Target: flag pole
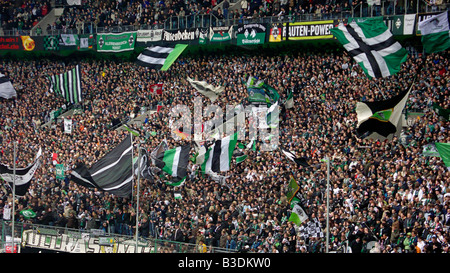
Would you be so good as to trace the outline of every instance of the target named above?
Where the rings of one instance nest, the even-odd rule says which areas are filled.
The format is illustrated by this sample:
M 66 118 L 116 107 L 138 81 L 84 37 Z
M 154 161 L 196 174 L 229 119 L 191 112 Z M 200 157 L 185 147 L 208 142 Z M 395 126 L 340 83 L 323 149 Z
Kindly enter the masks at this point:
M 326 189 L 327 193 L 327 205 L 326 212 L 327 216 L 326 221 L 327 228 L 326 237 L 326 253 L 330 252 L 329 251 L 329 197 L 330 191 L 329 191 L 330 173 L 330 165 L 329 158 L 330 157 L 326 156 L 327 168 L 327 185 Z
M 13 161 L 13 191 L 12 210 L 12 237 L 11 235 L 12 243 L 12 250 L 14 253 L 14 244 L 15 244 L 14 240 L 15 224 L 14 225 L 15 219 L 15 195 L 16 177 L 16 146 L 17 144 L 15 140 L 13 143 L 14 144 Z
M 137 181 L 136 200 L 137 198 L 136 205 L 136 220 L 135 229 L 136 227 L 135 236 L 136 242 L 135 253 L 139 252 L 138 251 L 138 226 L 139 220 L 138 222 L 139 216 L 138 218 L 139 212 L 139 202 L 140 176 L 141 169 L 140 166 L 140 155 L 141 157 L 140 148 L 140 143 L 138 143 L 138 172 Z

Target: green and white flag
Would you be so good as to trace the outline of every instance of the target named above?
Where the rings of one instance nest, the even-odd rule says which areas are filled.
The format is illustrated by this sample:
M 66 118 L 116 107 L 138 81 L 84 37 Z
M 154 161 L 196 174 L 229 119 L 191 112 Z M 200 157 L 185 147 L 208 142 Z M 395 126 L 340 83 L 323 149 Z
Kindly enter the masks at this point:
M 184 179 L 187 175 L 187 168 L 189 161 L 189 157 L 190 147 L 189 145 L 185 145 L 173 149 L 167 150 L 163 152 L 158 154 L 155 160 L 155 165 L 163 171 L 173 177 L 179 178 L 177 183 Z
M 433 53 L 443 51 L 450 47 L 450 36 L 448 17 L 448 12 L 446 11 L 440 14 L 435 15 L 421 22 L 419 22 L 418 27 L 422 36 L 421 39 L 424 49 L 426 53 Z
M 236 157 L 235 159 L 237 164 L 241 163 L 241 162 L 245 161 L 245 159 L 249 156 L 245 154 L 243 154 L 241 155 L 236 156 Z
M 178 187 L 184 185 L 186 178 L 187 177 L 184 177 L 180 180 L 176 179 L 178 178 L 173 178 L 172 180 L 164 182 L 168 185 L 174 187 Z
M 228 41 L 232 39 L 233 33 L 233 26 L 229 26 L 231 27 L 210 27 L 209 38 L 211 42 L 219 42 Z
M 182 198 L 182 197 L 181 193 L 177 192 L 174 192 L 174 198 L 177 200 L 181 200 Z
M 292 210 L 290 216 L 288 220 L 294 223 L 298 226 L 299 226 L 305 221 L 309 218 L 308 217 L 306 213 L 298 202 L 294 202 L 291 204 L 291 208 Z
M 140 135 L 138 131 L 129 127 L 127 124 L 123 124 L 124 129 L 131 133 L 132 134 L 134 135 L 132 136 L 138 136 Z
M 54 75 L 49 77 L 50 83 L 50 92 L 55 93 L 65 98 L 69 102 L 73 104 L 82 101 L 81 75 L 79 64 L 76 67 L 64 73 L 58 75 Z
M 442 143 L 436 142 L 435 145 L 446 167 L 450 167 L 450 143 Z
M 25 219 L 28 219 L 36 217 L 36 213 L 32 210 L 30 209 L 26 209 L 21 211 L 20 210 L 20 214 L 23 216 L 24 216 Z
M 57 164 L 55 165 L 56 173 L 56 179 L 60 179 L 61 180 L 65 179 L 65 177 L 64 173 L 65 169 L 63 164 Z
M 235 135 L 230 135 L 222 139 L 216 140 L 214 144 L 209 148 L 205 155 L 205 159 L 201 166 L 202 172 L 204 173 L 208 173 L 212 172 L 216 173 L 228 171 L 230 170 L 230 162 L 235 148 L 237 143 L 237 133 L 233 134 Z
M 407 60 L 407 51 L 402 47 L 400 43 L 395 40 L 394 37 L 385 24 L 382 17 L 374 17 L 372 18 L 352 18 L 346 26 L 341 22 L 336 28 L 329 29 L 349 54 L 360 66 L 369 78 L 381 78 L 396 74 L 401 68 L 401 64 Z
M 293 93 L 292 90 L 289 90 L 288 93 L 288 97 L 287 97 L 285 102 L 284 104 L 286 109 L 289 109 L 293 107 L 294 105 Z
M 422 155 L 425 156 L 431 156 L 440 157 L 439 151 L 437 149 L 435 143 L 429 143 L 431 144 L 424 145 L 423 148 Z

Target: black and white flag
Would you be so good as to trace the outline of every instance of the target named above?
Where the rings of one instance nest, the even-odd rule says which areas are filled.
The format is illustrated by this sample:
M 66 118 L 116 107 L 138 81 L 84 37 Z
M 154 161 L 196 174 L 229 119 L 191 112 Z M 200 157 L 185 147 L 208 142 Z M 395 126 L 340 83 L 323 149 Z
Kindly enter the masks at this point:
M 306 158 L 302 157 L 297 157 L 290 151 L 289 151 L 282 149 L 283 154 L 290 160 L 294 162 L 299 166 L 307 167 L 311 166 L 308 163 Z
M 40 157 L 42 156 L 42 152 L 41 148 L 40 148 L 33 163 L 25 168 L 16 168 L 15 173 L 15 179 L 14 178 L 14 168 L 9 167 L 1 163 L 0 164 L 0 174 L 3 180 L 9 183 L 12 189 L 15 184 L 15 190 L 15 194 L 19 196 L 24 196 L 27 192 L 30 185 L 30 182 L 41 163 Z
M 0 97 L 2 97 L 8 99 L 13 98 L 11 97 L 16 97 L 17 95 L 16 91 L 11 82 L 9 78 L 7 78 L 4 74 L 0 73 Z
M 50 92 L 54 92 L 59 95 L 63 97 L 72 104 L 78 103 L 78 102 L 82 101 L 82 96 L 81 79 L 80 68 L 78 64 L 76 67 L 64 73 L 58 75 L 54 75 L 49 77 L 50 83 Z
M 148 67 L 151 69 L 166 71 L 173 63 L 184 50 L 187 46 L 187 44 L 179 44 L 172 46 L 173 45 L 167 46 L 154 46 L 146 48 L 137 58 L 135 62 L 136 64 L 141 66 Z
M 131 135 L 129 135 L 120 144 L 95 163 L 94 163 L 89 170 L 84 163 L 83 163 L 71 172 L 71 180 L 80 185 L 90 188 L 97 188 L 111 193 L 120 197 L 129 197 L 132 192 L 132 184 L 134 171 L 132 163 L 132 144 Z

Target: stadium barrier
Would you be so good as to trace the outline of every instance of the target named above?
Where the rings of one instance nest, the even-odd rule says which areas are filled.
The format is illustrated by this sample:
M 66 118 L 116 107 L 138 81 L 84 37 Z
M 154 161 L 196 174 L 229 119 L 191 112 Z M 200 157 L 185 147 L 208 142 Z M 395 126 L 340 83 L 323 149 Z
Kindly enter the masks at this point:
M 50 55 L 66 56 L 77 53 L 86 57 L 99 58 L 120 58 L 129 60 L 134 58 L 147 47 L 157 44 L 166 43 L 172 44 L 181 43 L 190 45 L 189 50 L 200 48 L 214 49 L 216 47 L 233 45 L 242 46 L 274 46 L 288 42 L 294 42 L 307 40 L 316 43 L 323 41 L 331 43 L 338 43 L 329 30 L 341 23 L 346 23 L 348 18 L 334 19 L 327 19 L 323 16 L 322 20 L 306 21 L 297 21 L 263 22 L 241 23 L 228 26 L 213 26 L 207 27 L 199 26 L 181 29 L 144 29 L 132 30 L 133 28 L 124 27 L 118 32 L 87 34 L 63 34 L 39 36 L 0 36 L 0 55 L 4 56 L 11 55 L 15 57 L 42 57 Z M 420 34 L 417 29 L 418 23 L 432 15 L 440 13 L 438 11 L 431 13 L 422 13 L 386 16 L 382 17 L 390 31 L 399 39 L 419 38 Z
M 13 247 L 10 238 L 15 237 L 15 242 L 14 249 L 19 253 L 21 248 L 35 248 L 49 251 L 75 253 L 200 253 L 204 252 L 211 253 L 227 253 L 236 252 L 231 250 L 222 248 L 209 246 L 203 247 L 199 245 L 159 239 L 139 237 L 137 243 L 135 236 L 129 236 L 118 234 L 105 232 L 99 229 L 81 230 L 68 228 L 16 222 L 14 226 L 14 236 L 11 237 L 12 229 L 12 225 L 11 221 L 0 220 L 1 235 L 0 246 L 0 252 L 13 252 Z M 138 246 L 136 251 L 136 245 Z

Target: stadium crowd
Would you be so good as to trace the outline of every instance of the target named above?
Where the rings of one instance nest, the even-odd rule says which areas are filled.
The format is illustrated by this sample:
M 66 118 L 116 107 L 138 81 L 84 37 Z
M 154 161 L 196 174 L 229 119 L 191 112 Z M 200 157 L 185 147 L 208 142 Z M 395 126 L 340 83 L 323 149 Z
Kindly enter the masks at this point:
M 1 162 L 11 166 L 13 159 L 13 141 L 18 141 L 17 167 L 25 167 L 32 162 L 39 147 L 43 149 L 43 163 L 34 176 L 29 192 L 16 200 L 16 221 L 85 230 L 102 229 L 108 233 L 133 235 L 137 223 L 140 236 L 221 248 L 231 251 L 266 253 L 325 253 L 326 189 L 327 168 L 321 160 L 327 155 L 331 160 L 330 188 L 330 234 L 329 251 L 340 251 L 348 245 L 353 252 L 412 253 L 448 253 L 450 217 L 450 172 L 439 157 L 422 155 L 423 145 L 435 142 L 450 142 L 449 121 L 436 114 L 432 107 L 433 102 L 448 110 L 450 106 L 450 80 L 448 51 L 425 56 L 413 52 L 397 74 L 388 78 L 369 80 L 358 66 L 345 52 L 335 49 L 304 49 L 286 51 L 282 54 L 266 51 L 243 55 L 237 52 L 211 53 L 180 57 L 167 72 L 151 71 L 127 61 L 82 59 L 0 60 L 0 71 L 11 79 L 18 92 L 18 99 L 0 101 Z M 307 158 L 311 167 L 297 167 L 279 151 L 265 152 L 260 149 L 262 143 L 258 140 L 255 151 L 247 149 L 248 159 L 239 165 L 234 162 L 225 184 L 219 184 L 209 177 L 197 174 L 198 165 L 189 164 L 189 178 L 182 186 L 175 188 L 156 178 L 152 180 L 140 179 L 140 207 L 138 223 L 135 218 L 136 198 L 119 198 L 108 193 L 85 188 L 69 180 L 70 170 L 80 162 L 90 165 L 103 156 L 124 138 L 128 131 L 115 130 L 115 123 L 144 114 L 144 110 L 163 106 L 160 111 L 145 117 L 143 124 L 136 128 L 141 134 L 136 138 L 149 153 L 166 138 L 171 149 L 184 142 L 175 139 L 168 127 L 170 123 L 169 110 L 176 105 L 187 105 L 193 110 L 193 98 L 201 96 L 205 106 L 211 103 L 185 81 L 188 76 L 226 87 L 215 103 L 224 109 L 226 105 L 245 104 L 247 93 L 245 83 L 250 75 L 260 78 L 279 91 L 282 102 L 290 89 L 294 95 L 294 107 L 286 110 L 281 119 L 279 147 L 293 151 Z M 360 139 L 355 135 L 357 118 L 354 110 L 356 101 L 380 100 L 392 96 L 411 85 L 414 75 L 418 76 L 407 104 L 407 112 L 423 112 L 424 116 L 413 120 L 411 126 L 404 129 L 401 136 L 388 141 Z M 73 115 L 73 132 L 66 134 L 61 120 L 48 126 L 51 111 L 69 107 L 62 98 L 48 92 L 50 84 L 45 76 L 64 72 L 78 63 L 81 67 L 84 99 L 81 103 L 81 113 Z M 296 180 L 307 203 L 308 221 L 315 219 L 321 222 L 322 236 L 304 237 L 296 225 L 288 220 L 291 211 L 285 194 L 291 173 Z M 0 194 L 0 215 L 5 220 L 11 220 L 12 192 L 3 182 Z M 53 154 L 57 154 L 56 161 L 65 165 L 65 180 L 56 180 Z M 150 84 L 163 83 L 162 95 L 150 92 Z M 28 220 L 19 212 L 28 208 L 38 215 Z M 181 193 L 182 199 L 175 199 L 174 191 Z
M 63 1 L 58 1 L 54 3 L 30 0 L 23 0 L 14 5 L 14 1 L 0 1 L 0 22 L 4 30 L 29 30 L 54 7 L 64 7 L 64 12 L 56 21 L 46 26 L 42 26 L 36 34 L 40 36 L 43 28 L 52 31 L 87 33 L 92 33 L 96 29 L 101 28 L 105 32 L 117 27 L 132 26 L 134 30 L 154 27 L 158 28 L 167 27 L 188 28 L 201 26 L 206 27 L 209 22 L 209 17 L 204 15 L 214 15 L 217 20 L 212 20 L 211 24 L 234 24 L 248 22 L 268 17 L 277 17 L 283 20 L 313 20 L 354 16 L 372 16 L 412 13 L 428 11 L 446 10 L 446 3 L 442 1 L 428 1 L 420 2 L 418 7 L 415 1 L 402 1 L 382 1 L 370 8 L 365 0 L 315 0 L 311 1 L 299 0 L 245 0 L 241 1 L 238 8 L 233 8 L 231 0 L 200 0 L 196 1 L 168 0 L 151 1 L 147 0 L 138 1 L 124 0 L 120 1 L 112 0 L 83 0 L 80 5 L 68 5 Z M 166 20 L 172 17 L 170 26 L 166 24 Z M 230 21 L 222 21 L 226 18 Z

